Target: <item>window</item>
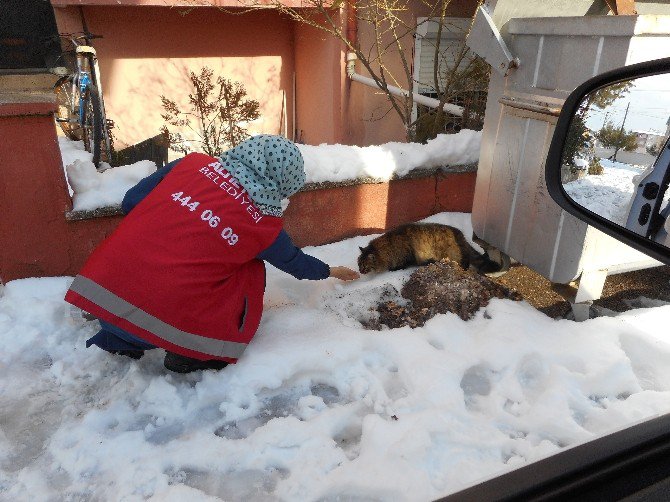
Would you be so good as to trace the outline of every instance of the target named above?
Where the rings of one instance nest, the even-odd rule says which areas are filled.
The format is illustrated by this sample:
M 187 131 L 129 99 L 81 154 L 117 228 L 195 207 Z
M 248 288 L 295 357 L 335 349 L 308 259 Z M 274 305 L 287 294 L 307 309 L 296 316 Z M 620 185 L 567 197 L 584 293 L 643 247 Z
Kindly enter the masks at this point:
M 2 14 L 0 18 L 0 71 L 9 70 L 43 69 L 51 66 L 60 53 L 60 47 L 53 9 L 50 3 L 39 0 L 5 0 L 2 4 Z
M 413 117 L 416 122 L 416 139 L 422 142 L 440 133 L 454 133 L 463 128 L 478 130 L 482 129 L 488 84 L 489 66 L 480 58 L 465 47 L 465 38 L 471 22 L 470 18 L 445 18 L 438 44 L 439 19 L 431 18 L 418 18 L 414 59 L 414 92 L 437 99 L 446 96 L 446 102 L 464 107 L 463 117 L 448 114 L 441 119 L 436 120 L 436 111 L 424 106 L 415 104 Z M 436 84 L 434 71 L 436 58 L 438 79 Z

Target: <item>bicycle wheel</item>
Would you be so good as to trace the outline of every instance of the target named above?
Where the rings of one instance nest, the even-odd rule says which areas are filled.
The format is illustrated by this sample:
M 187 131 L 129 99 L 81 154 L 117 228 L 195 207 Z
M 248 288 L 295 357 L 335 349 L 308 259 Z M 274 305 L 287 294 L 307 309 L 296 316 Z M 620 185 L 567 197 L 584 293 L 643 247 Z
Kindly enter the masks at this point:
M 81 141 L 83 138 L 83 129 L 79 121 L 79 91 L 78 86 L 74 85 L 74 75 L 66 75 L 57 81 L 54 87 L 57 103 L 56 120 L 67 138 L 76 141 Z
M 97 168 L 102 157 L 101 156 L 103 137 L 103 130 L 101 105 L 97 90 L 94 86 L 89 86 L 86 90 L 82 98 L 83 114 L 83 123 L 82 125 L 83 139 L 85 150 L 93 154 L 93 162 Z

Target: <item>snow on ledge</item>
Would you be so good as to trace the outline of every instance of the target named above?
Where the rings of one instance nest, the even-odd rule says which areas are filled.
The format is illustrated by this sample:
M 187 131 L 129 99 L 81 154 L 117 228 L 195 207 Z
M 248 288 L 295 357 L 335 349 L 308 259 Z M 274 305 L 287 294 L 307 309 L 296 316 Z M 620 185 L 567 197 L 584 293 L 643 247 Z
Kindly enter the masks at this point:
M 153 161 L 143 160 L 130 165 L 120 166 L 109 169 L 99 173 L 92 162 L 88 161 L 76 160 L 73 164 L 67 165 L 66 170 L 68 179 L 73 191 L 73 211 L 92 210 L 121 203 L 127 191 L 141 180 L 156 171 L 157 167 Z
M 84 211 L 94 211 L 111 206 L 117 206 L 121 203 L 126 192 L 142 179 L 156 171 L 157 167 L 155 163 L 147 160 L 124 166 L 117 167 L 100 172 L 95 167 L 92 161 L 92 154 L 84 150 L 83 141 L 73 141 L 59 136 L 58 141 L 69 190 L 73 200 L 73 212 Z
M 407 175 L 411 170 L 468 165 L 478 161 L 481 139 L 481 131 L 463 130 L 456 134 L 441 134 L 426 144 L 390 142 L 382 145 L 362 147 L 337 144 L 333 145 L 323 144 L 317 146 L 303 145 L 298 146 L 304 158 L 307 183 L 338 182 L 363 178 L 369 178 L 379 181 L 386 181 Z
M 472 169 L 462 167 L 474 165 L 478 159 L 482 132 L 463 130 L 459 133 L 450 135 L 442 134 L 424 144 L 395 142 L 365 147 L 323 144 L 316 146 L 298 144 L 305 160 L 306 190 L 363 183 L 380 183 L 400 178 L 410 177 L 450 166 L 458 166 L 457 171 L 467 171 Z M 101 215 L 108 216 L 110 211 L 96 211 L 102 208 L 109 208 L 115 215 L 126 191 L 156 170 L 156 164 L 150 161 L 141 161 L 131 165 L 117 167 L 101 172 L 97 171 L 91 160 L 91 154 L 84 151 L 83 144 L 59 136 L 59 144 L 68 183 L 73 200 L 73 210 L 68 215 L 68 219 L 82 219 Z

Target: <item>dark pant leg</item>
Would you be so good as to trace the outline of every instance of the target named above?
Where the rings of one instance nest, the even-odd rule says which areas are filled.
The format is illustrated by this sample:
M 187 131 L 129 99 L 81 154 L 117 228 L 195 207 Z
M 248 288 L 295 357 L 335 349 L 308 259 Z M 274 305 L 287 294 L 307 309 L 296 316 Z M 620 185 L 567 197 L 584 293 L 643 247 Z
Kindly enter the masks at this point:
M 100 322 L 102 329 L 85 343 L 87 347 L 95 345 L 104 350 L 109 351 L 141 351 L 153 349 L 157 347 L 107 322 L 101 320 Z

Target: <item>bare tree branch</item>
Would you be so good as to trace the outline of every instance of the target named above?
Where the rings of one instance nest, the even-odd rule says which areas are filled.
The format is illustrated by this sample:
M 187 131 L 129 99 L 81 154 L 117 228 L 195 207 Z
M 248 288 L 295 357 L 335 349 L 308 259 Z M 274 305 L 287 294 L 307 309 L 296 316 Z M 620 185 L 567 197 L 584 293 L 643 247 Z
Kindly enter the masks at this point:
M 340 41 L 347 52 L 353 53 L 359 63 L 388 101 L 390 106 L 404 125 L 408 140 L 413 140 L 418 121 L 411 118 L 414 105 L 413 89 L 420 77 L 414 73 L 413 63 L 410 59 L 417 28 L 428 22 L 438 22 L 437 37 L 434 46 L 433 86 L 441 109 L 428 113 L 435 123 L 443 122 L 446 115 L 441 107 L 456 96 L 460 89 L 484 75 L 480 65 L 473 68 L 467 47 L 463 44 L 453 61 L 445 65 L 442 39 L 451 0 L 349 0 L 333 0 L 304 0 L 299 8 L 285 5 L 282 0 L 239 0 L 239 9 L 218 7 L 223 11 L 236 15 L 262 10 L 274 9 L 293 21 L 318 30 Z M 354 6 L 357 25 L 367 28 L 367 36 L 354 42 L 347 36 L 345 7 Z M 390 85 L 408 90 L 407 96 L 397 96 L 389 89 Z M 423 8 L 421 16 L 427 18 L 420 20 L 415 15 L 417 7 Z M 208 0 L 193 0 L 202 4 Z

